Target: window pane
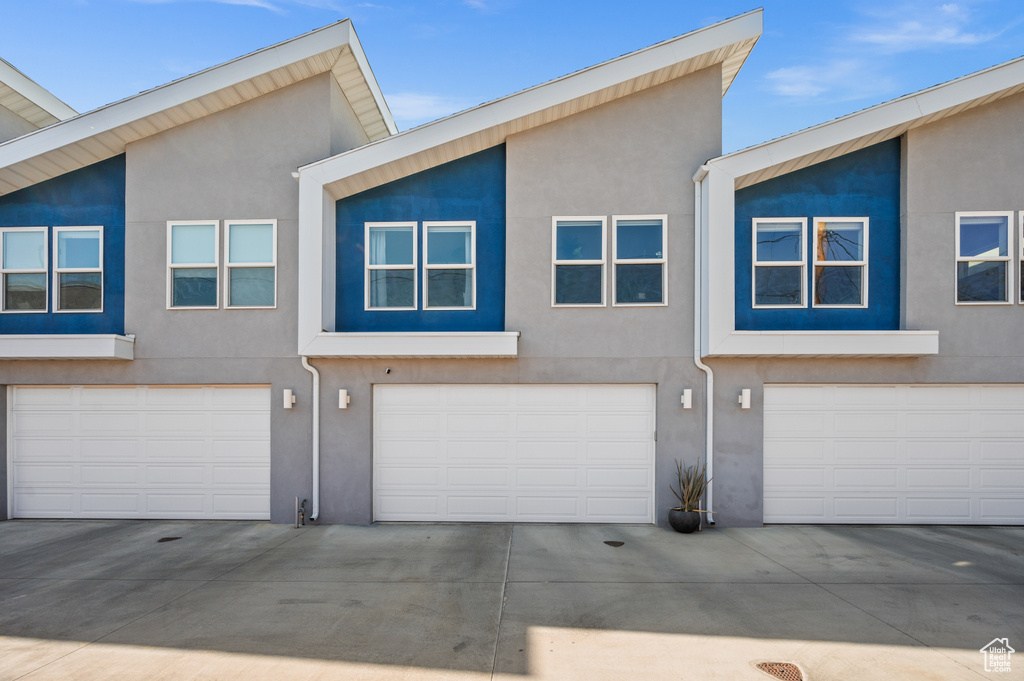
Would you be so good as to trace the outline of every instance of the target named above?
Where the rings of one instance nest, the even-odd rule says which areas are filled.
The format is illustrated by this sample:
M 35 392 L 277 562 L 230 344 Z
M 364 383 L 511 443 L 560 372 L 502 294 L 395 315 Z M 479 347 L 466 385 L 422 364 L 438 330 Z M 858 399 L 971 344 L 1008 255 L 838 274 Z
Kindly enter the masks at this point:
M 46 273 L 36 274 L 4 274 L 5 291 L 4 310 L 20 310 L 25 311 L 46 309 Z
M 215 248 L 216 226 L 211 224 L 203 225 L 172 225 L 172 252 L 171 263 L 176 264 L 203 264 L 215 262 Z
M 59 274 L 59 302 L 61 310 L 98 310 L 102 308 L 102 273 L 65 273 Z
M 960 220 L 960 233 L 959 256 L 964 257 L 1004 257 L 1008 255 L 1008 225 L 1006 216 L 962 216 Z
M 189 268 L 172 270 L 173 281 L 172 300 L 172 307 L 192 307 L 207 306 L 211 307 L 217 305 L 217 268 Z
M 1006 292 L 1007 262 L 975 261 L 957 262 L 957 300 L 961 302 L 1003 302 L 1007 301 Z
M 662 278 L 662 264 L 641 264 L 639 265 L 616 265 L 616 303 L 663 303 Z
M 46 236 L 44 231 L 12 231 L 3 233 L 3 268 L 8 269 L 42 269 L 46 267 L 45 258 L 45 246 Z
M 257 267 L 246 267 L 242 268 L 230 268 L 229 295 L 230 295 L 229 306 L 274 306 L 275 269 L 271 267 L 265 268 Z
M 371 227 L 369 231 L 370 242 L 369 247 L 369 261 L 371 265 L 413 265 L 413 252 L 414 232 L 411 226 L 403 227 Z
M 273 235 L 274 229 L 272 224 L 231 224 L 229 228 L 229 262 L 233 264 L 246 263 L 272 263 L 274 259 L 273 250 Z
M 98 230 L 91 230 L 87 231 L 57 231 L 57 243 L 58 267 L 63 269 L 100 268 L 100 234 Z
M 556 229 L 556 260 L 603 260 L 602 227 L 599 221 L 573 221 L 571 222 L 558 222 Z
M 803 260 L 803 249 L 802 245 L 803 233 L 803 225 L 799 223 L 768 223 L 770 224 L 756 224 L 756 259 L 760 262 L 793 262 Z
M 755 270 L 755 305 L 802 305 L 802 267 L 767 267 L 757 266 Z
M 556 265 L 555 282 L 556 289 L 555 298 L 556 304 L 602 304 L 602 265 Z
M 616 256 L 620 259 L 658 259 L 663 258 L 663 232 L 661 220 L 621 220 L 616 223 Z
M 862 223 L 830 222 L 826 223 L 818 223 L 818 261 L 863 261 L 863 245 L 864 227 Z
M 469 225 L 452 227 L 428 227 L 427 254 L 427 264 L 471 264 L 471 229 Z
M 472 290 L 472 269 L 457 269 L 445 270 L 433 269 L 426 272 L 428 278 L 427 301 L 427 307 L 473 307 Z
M 370 308 L 415 307 L 415 297 L 414 292 L 415 270 L 374 270 L 370 273 Z
M 849 267 L 815 267 L 815 303 L 821 305 L 858 305 L 862 304 L 861 292 L 862 288 L 862 268 L 857 266 Z

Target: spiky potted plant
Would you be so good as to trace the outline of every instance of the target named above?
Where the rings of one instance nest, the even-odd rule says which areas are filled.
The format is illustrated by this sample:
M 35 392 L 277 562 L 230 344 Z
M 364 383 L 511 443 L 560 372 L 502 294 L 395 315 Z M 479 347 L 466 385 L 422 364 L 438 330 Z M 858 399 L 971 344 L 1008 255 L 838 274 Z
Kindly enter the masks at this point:
M 669 486 L 672 492 L 679 502 L 678 506 L 669 509 L 668 513 L 669 523 L 677 532 L 686 533 L 692 533 L 700 528 L 701 520 L 701 513 L 705 512 L 700 507 L 704 495 L 711 480 L 706 477 L 706 465 L 700 465 L 684 466 L 681 460 L 676 459 L 677 475 L 677 486 Z

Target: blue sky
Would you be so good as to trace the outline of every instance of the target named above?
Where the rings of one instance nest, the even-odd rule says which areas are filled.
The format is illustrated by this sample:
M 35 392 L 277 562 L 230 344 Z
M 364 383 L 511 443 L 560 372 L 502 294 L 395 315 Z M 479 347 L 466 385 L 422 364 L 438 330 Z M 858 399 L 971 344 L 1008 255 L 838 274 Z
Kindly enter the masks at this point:
M 578 70 L 757 7 L 756 0 L 701 2 L 690 0 L 434 0 L 17 0 L 0 0 L 0 55 L 76 109 L 86 111 L 347 17 L 351 18 L 401 130 Z M 1024 55 L 1024 4 L 1017 0 L 857 0 L 764 0 L 764 34 L 724 101 L 723 148 L 727 152 L 757 143 Z

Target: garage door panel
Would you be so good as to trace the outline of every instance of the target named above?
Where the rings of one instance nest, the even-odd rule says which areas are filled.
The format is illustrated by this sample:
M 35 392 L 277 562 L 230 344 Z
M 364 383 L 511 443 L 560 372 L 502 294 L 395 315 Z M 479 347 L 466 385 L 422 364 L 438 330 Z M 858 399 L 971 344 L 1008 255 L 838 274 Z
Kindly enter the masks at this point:
M 970 462 L 972 457 L 972 448 L 971 441 L 967 440 L 955 441 L 921 440 L 909 439 L 906 443 L 906 455 L 908 462 L 940 461 L 945 462 Z
M 586 460 L 590 463 L 618 462 L 627 463 L 648 463 L 654 459 L 653 443 L 648 439 L 638 441 L 622 440 L 600 441 L 590 441 L 586 443 Z
M 15 412 L 13 416 L 13 426 L 16 432 L 32 434 L 52 435 L 56 433 L 70 433 L 74 431 L 74 419 L 70 413 L 62 412 L 46 413 L 48 412 L 24 413 Z
M 582 461 L 585 454 L 585 443 L 576 440 L 566 441 L 547 441 L 521 440 L 515 443 L 516 453 L 516 459 L 522 461 L 532 461 L 536 460 L 557 462 L 576 461 Z
M 12 507 L 14 517 L 250 518 L 268 519 L 270 470 L 269 388 L 229 388 L 224 410 L 210 409 L 222 389 L 214 387 L 180 388 L 77 387 L 39 389 L 15 387 L 11 401 L 12 483 Z M 38 426 L 52 423 L 56 418 L 67 427 L 67 437 L 55 438 Z M 216 502 L 216 494 L 232 490 L 226 502 Z
M 1024 491 L 1024 385 L 987 386 L 975 385 L 796 386 L 765 385 L 764 426 L 764 522 L 823 523 L 979 523 L 1024 524 L 1024 503 L 1019 503 Z M 807 423 L 818 419 L 835 424 L 835 430 L 821 435 L 807 434 Z M 806 395 L 820 390 L 821 405 L 806 404 Z M 876 396 L 888 406 L 888 412 L 878 408 L 883 405 L 864 396 Z M 878 438 L 879 431 L 891 431 L 884 437 Z
M 143 483 L 142 467 L 135 465 L 106 465 L 84 464 L 80 466 L 81 483 L 85 485 L 106 486 L 123 486 L 136 487 Z
M 580 522 L 652 522 L 654 386 L 472 385 L 439 385 L 425 390 L 410 390 L 408 386 L 374 386 L 374 511 L 376 520 L 418 520 Z M 438 418 L 445 426 L 437 432 L 408 437 L 409 422 L 418 423 Z M 436 394 L 436 399 L 422 400 L 426 393 Z M 619 392 L 623 399 L 617 404 L 614 397 Z

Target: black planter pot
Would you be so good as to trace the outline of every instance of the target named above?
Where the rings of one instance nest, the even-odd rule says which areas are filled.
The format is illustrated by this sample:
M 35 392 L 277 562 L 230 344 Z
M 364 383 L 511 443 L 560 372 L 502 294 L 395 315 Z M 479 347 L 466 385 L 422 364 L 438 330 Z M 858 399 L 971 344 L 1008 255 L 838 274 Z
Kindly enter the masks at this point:
M 691 533 L 699 529 L 701 522 L 701 513 L 694 511 L 686 511 L 676 508 L 668 509 L 668 517 L 671 527 L 676 531 L 682 533 Z

